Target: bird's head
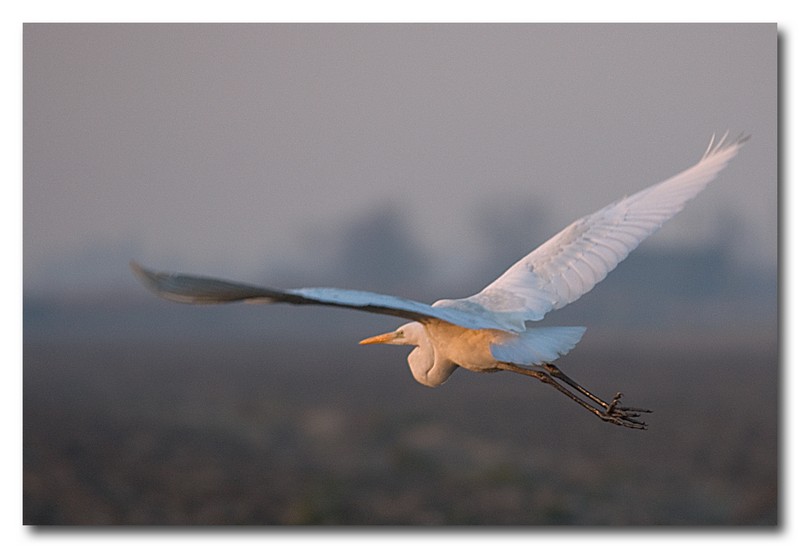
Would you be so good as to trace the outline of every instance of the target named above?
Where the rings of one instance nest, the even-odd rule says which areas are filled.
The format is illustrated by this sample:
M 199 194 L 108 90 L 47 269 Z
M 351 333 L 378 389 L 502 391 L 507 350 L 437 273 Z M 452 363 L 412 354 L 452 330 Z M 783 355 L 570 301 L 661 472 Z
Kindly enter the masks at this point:
M 424 336 L 424 328 L 421 323 L 412 322 L 399 327 L 394 331 L 364 339 L 358 343 L 362 345 L 371 344 L 410 345 L 419 345 L 422 337 Z
M 416 322 L 411 322 L 400 327 L 395 331 L 362 340 L 359 344 L 377 344 L 408 345 L 415 346 L 408 356 L 408 364 L 415 379 L 424 385 L 432 387 L 442 384 L 457 366 L 449 360 L 443 360 L 440 364 L 436 360 L 436 354 L 423 324 Z

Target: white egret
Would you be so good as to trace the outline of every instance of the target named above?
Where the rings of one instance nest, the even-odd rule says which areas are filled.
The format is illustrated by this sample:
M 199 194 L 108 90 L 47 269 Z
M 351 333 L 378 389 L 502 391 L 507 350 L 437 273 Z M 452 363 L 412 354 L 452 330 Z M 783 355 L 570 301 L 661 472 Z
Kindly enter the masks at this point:
M 509 371 L 533 377 L 555 388 L 605 421 L 632 428 L 645 429 L 647 425 L 638 418 L 650 410 L 619 406 L 620 392 L 607 402 L 594 395 L 560 371 L 552 362 L 572 349 L 584 335 L 585 327 L 533 327 L 531 323 L 540 320 L 550 311 L 562 308 L 590 290 L 648 236 L 681 210 L 686 203 L 707 186 L 737 153 L 747 138 L 728 140 L 727 133 L 718 141 L 713 137 L 698 163 L 675 176 L 616 202 L 574 222 L 513 265 L 498 278 L 475 295 L 461 299 L 438 301 L 430 305 L 397 297 L 367 292 L 332 288 L 272 289 L 204 277 L 147 271 L 134 262 L 130 265 L 146 286 L 162 297 L 183 303 L 220 303 L 238 301 L 327 305 L 396 316 L 412 320 L 392 332 L 362 340 L 360 344 L 414 345 L 407 359 L 414 378 L 423 385 L 434 387 L 444 383 L 457 367 L 480 372 Z

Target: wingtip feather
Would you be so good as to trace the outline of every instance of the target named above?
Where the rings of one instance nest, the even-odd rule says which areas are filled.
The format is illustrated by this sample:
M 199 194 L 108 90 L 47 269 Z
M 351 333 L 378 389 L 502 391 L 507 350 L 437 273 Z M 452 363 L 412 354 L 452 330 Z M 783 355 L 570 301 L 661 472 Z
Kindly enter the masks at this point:
M 726 131 L 718 141 L 716 138 L 716 133 L 713 133 L 708 146 L 701 158 L 702 161 L 707 158 L 718 154 L 729 149 L 733 148 L 737 149 L 750 139 L 750 135 L 742 132 L 733 139 L 729 139 L 730 131 Z

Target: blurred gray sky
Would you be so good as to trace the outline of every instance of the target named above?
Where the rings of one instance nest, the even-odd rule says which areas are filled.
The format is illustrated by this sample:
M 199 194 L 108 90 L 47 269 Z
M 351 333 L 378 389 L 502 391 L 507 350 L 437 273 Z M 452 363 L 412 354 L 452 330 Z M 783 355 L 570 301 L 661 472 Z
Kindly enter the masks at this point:
M 751 141 L 718 180 L 647 244 L 651 250 L 726 247 L 738 268 L 777 270 L 777 34 L 776 25 L 525 25 L 328 25 L 27 24 L 24 31 L 24 275 L 26 294 L 133 287 L 126 263 L 132 257 L 156 268 L 197 272 L 282 286 L 338 284 L 377 290 L 403 290 L 406 296 L 423 299 L 419 278 L 462 281 L 476 291 L 523 254 L 578 217 L 687 168 L 700 157 L 713 131 L 749 132 Z

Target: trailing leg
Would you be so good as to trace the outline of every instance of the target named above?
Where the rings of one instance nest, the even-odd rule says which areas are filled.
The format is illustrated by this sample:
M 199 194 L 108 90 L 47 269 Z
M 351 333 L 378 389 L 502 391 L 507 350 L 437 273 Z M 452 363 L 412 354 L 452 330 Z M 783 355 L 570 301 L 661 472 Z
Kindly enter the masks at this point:
M 555 367 L 556 375 L 547 372 L 529 369 L 511 363 L 499 362 L 497 368 L 532 377 L 551 386 L 602 420 L 618 425 L 636 429 L 646 429 L 647 425 L 643 422 L 635 419 L 643 412 L 650 412 L 642 409 L 618 407 L 618 403 L 622 394 L 617 394 L 609 405 L 564 375 Z M 599 408 L 592 405 L 579 397 L 555 379 L 563 380 L 567 385 L 597 404 Z
M 620 391 L 616 393 L 612 400 L 611 404 L 609 404 L 593 394 L 562 372 L 559 368 L 552 364 L 543 364 L 542 366 L 552 377 L 562 381 L 570 386 L 605 409 L 608 413 L 612 413 L 614 410 L 627 411 L 634 413 L 651 413 L 652 411 L 643 408 L 625 407 L 617 406 L 623 395 Z

